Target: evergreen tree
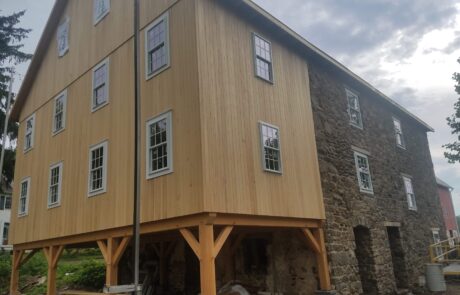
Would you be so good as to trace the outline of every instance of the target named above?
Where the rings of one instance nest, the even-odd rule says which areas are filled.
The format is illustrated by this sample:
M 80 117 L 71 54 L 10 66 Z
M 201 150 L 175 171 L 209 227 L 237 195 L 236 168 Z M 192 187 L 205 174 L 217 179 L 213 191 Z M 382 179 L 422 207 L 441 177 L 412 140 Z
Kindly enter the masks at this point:
M 20 42 L 25 38 L 31 30 L 18 27 L 21 17 L 24 15 L 25 11 L 20 12 L 5 16 L 0 15 L 0 137 L 3 132 L 5 116 L 6 104 L 11 72 L 13 69 L 11 65 L 23 62 L 29 60 L 33 55 L 25 53 L 21 50 L 24 45 Z M 15 145 L 10 144 L 7 148 L 5 154 L 3 171 L 2 171 L 7 183 L 10 184 L 13 179 L 15 158 Z M 7 138 L 1 138 L 1 144 L 8 143 L 14 143 L 17 137 L 18 127 L 16 123 L 9 122 Z

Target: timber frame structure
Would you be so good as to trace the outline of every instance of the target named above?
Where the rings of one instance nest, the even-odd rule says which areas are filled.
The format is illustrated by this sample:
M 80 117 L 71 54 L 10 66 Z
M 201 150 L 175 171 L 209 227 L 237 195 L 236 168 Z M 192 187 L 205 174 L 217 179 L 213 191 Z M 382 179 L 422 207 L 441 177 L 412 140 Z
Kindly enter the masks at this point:
M 233 253 L 247 233 L 248 229 L 255 231 L 259 230 L 290 229 L 298 229 L 299 237 L 304 239 L 309 249 L 315 253 L 318 272 L 320 291 L 331 291 L 331 285 L 323 229 L 323 221 L 317 220 L 277 217 L 267 217 L 210 213 L 204 213 L 155 222 L 141 224 L 141 235 L 160 233 L 171 231 L 179 232 L 198 258 L 200 266 L 200 277 L 201 295 L 216 295 L 215 260 L 225 245 L 228 249 L 226 254 L 231 254 L 225 259 L 231 259 Z M 48 263 L 47 294 L 52 295 L 56 294 L 56 272 L 59 259 L 65 248 L 92 243 L 97 243 L 104 259 L 106 266 L 106 286 L 113 286 L 118 284 L 118 264 L 132 237 L 131 227 L 126 227 L 90 233 L 69 237 L 65 237 L 31 243 L 15 245 L 13 252 L 13 259 L 11 281 L 11 294 L 18 294 L 18 287 L 20 267 L 30 259 L 37 251 L 43 250 Z M 162 242 L 159 247 L 154 247 L 155 251 L 160 258 L 160 264 L 164 264 L 165 259 L 169 256 L 174 243 L 170 243 L 166 248 Z M 160 279 L 164 274 L 164 265 L 160 270 Z

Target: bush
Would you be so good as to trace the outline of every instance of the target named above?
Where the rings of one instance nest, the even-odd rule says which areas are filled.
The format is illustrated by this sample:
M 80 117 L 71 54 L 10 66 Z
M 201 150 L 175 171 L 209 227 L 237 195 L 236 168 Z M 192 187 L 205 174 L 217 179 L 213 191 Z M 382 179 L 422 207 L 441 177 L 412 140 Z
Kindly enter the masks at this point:
M 69 285 L 75 288 L 80 288 L 96 290 L 102 289 L 104 285 L 105 281 L 105 264 L 101 261 L 90 260 L 82 262 L 80 265 L 75 265 L 74 269 L 68 269 L 69 272 L 73 270 L 73 272 L 63 276 L 62 279 L 66 285 Z
M 9 253 L 10 252 L 0 252 L 0 294 L 2 294 L 8 291 L 9 287 L 10 274 L 11 266 L 11 257 Z

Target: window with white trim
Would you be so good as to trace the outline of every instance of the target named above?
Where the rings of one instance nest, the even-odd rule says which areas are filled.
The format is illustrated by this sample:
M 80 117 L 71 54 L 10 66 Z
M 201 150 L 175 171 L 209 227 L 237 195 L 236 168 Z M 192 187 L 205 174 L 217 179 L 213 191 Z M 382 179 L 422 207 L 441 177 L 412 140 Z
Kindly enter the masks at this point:
M 26 152 L 33 148 L 34 142 L 35 119 L 35 114 L 34 114 L 27 118 L 25 123 L 26 125 L 24 141 L 24 152 Z
M 30 191 L 30 187 L 31 179 L 29 176 L 28 178 L 24 179 L 20 184 L 19 204 L 18 208 L 18 212 L 19 216 L 23 216 L 28 214 L 28 203 Z
M 9 195 L 1 195 L 0 198 L 0 210 L 10 210 L 11 208 L 11 196 Z
M 261 144 L 262 148 L 262 161 L 263 167 L 265 171 L 280 173 L 282 172 L 281 153 L 280 141 L 279 128 L 273 125 L 261 122 L 259 124 Z
M 169 43 L 169 13 L 167 12 L 156 20 L 145 29 L 145 47 L 146 59 L 145 57 L 146 65 L 146 79 L 150 78 L 169 67 L 170 62 Z
M 107 159 L 108 147 L 107 142 L 103 142 L 90 148 L 89 157 L 89 181 L 88 179 L 89 190 L 88 194 L 91 196 L 106 192 L 107 164 Z
M 92 112 L 100 108 L 108 103 L 109 95 L 109 59 L 107 58 L 93 69 L 93 79 L 92 102 Z
M 94 0 L 93 5 L 93 22 L 95 26 L 98 23 L 109 13 L 110 9 L 110 0 Z
M 66 121 L 66 116 L 67 94 L 67 90 L 65 90 L 57 96 L 54 101 L 53 125 L 53 134 L 55 134 L 63 130 L 64 130 Z
M 147 171 L 147 178 L 153 178 L 172 172 L 173 167 L 172 150 L 172 112 L 170 111 L 148 121 L 146 125 L 147 133 L 147 158 L 148 163 L 146 163 Z
M 57 30 L 57 36 L 58 56 L 61 57 L 65 55 L 69 50 L 69 24 L 70 22 L 68 16 L 64 21 L 64 22 L 60 24 Z
M 362 116 L 361 113 L 359 99 L 358 95 L 350 90 L 349 89 L 345 89 L 348 102 L 348 111 L 351 125 L 352 125 L 359 128 L 363 128 Z
M 10 223 L 5 222 L 3 226 L 2 243 L 4 245 L 8 244 L 9 228 Z
M 48 202 L 48 206 L 49 208 L 58 206 L 60 205 L 61 197 L 62 183 L 63 163 L 61 162 L 56 164 L 55 164 L 50 167 L 49 182 Z
M 270 82 L 273 82 L 272 52 L 271 43 L 253 32 L 253 38 L 255 71 L 256 76 Z
M 396 140 L 396 145 L 404 149 L 405 147 L 405 142 L 403 136 L 402 128 L 401 123 L 399 119 L 393 117 L 393 121 L 395 134 Z
M 358 181 L 361 193 L 362 192 L 369 193 L 373 194 L 373 188 L 370 169 L 369 166 L 368 156 L 359 152 L 355 151 L 354 152 L 354 156 L 357 173 Z
M 411 178 L 407 177 L 408 176 L 403 176 L 403 179 L 405 190 L 409 210 L 417 210 L 417 208 L 415 196 L 413 189 L 412 182 Z

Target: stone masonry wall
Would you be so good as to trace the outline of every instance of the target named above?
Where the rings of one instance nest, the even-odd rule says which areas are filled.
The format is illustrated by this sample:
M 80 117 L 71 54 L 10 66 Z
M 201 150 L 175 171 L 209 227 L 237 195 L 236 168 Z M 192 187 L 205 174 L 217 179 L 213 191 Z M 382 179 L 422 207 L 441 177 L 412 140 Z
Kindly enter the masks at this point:
M 437 196 L 435 177 L 426 132 L 419 124 L 389 103 L 337 73 L 312 62 L 309 67 L 311 94 L 320 169 L 326 212 L 326 236 L 333 282 L 338 294 L 358 294 L 362 292 L 357 260 L 354 252 L 356 245 L 354 240 L 353 227 L 362 226 L 369 228 L 371 234 L 375 276 L 378 280 L 377 286 L 379 294 L 392 294 L 396 287 L 386 226 L 388 222 L 400 224 L 400 231 L 410 289 L 417 293 L 424 292 L 418 286 L 419 276 L 424 275 L 424 264 L 428 262 L 428 245 L 433 242 L 431 228 L 440 228 L 443 234 L 440 207 Z M 374 191 L 373 195 L 360 193 L 352 147 L 358 147 L 369 152 L 369 161 Z M 348 104 L 345 92 L 345 85 L 358 93 L 360 101 L 364 129 L 359 129 L 349 124 Z M 401 173 L 411 175 L 417 204 L 417 211 L 409 211 Z M 396 146 L 392 116 L 400 119 L 406 144 L 405 150 Z

